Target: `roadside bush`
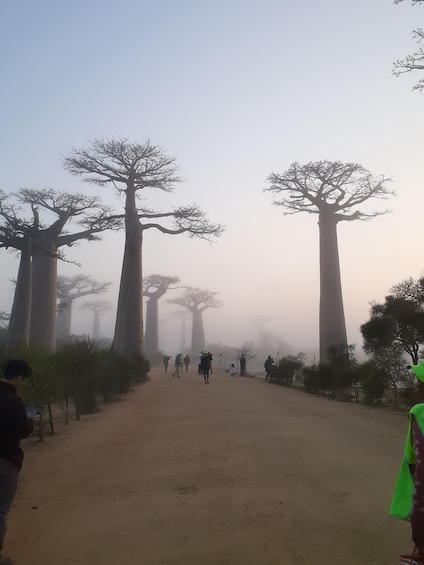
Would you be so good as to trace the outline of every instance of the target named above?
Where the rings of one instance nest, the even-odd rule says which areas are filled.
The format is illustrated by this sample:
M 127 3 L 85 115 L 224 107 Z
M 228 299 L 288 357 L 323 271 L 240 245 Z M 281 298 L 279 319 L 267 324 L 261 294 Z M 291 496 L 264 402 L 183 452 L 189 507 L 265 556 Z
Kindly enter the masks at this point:
M 281 385 L 292 387 L 294 380 L 300 373 L 303 366 L 303 357 L 291 355 L 288 355 L 280 359 L 276 367 L 274 367 L 271 373 L 271 380 Z
M 59 379 L 61 380 L 65 398 L 74 400 L 76 417 L 78 421 L 81 414 L 90 414 L 96 412 L 98 408 L 96 394 L 96 379 L 97 347 L 95 342 L 89 338 L 82 338 L 69 343 L 64 343 L 57 351 L 54 355 L 55 368 Z
M 98 393 L 102 395 L 104 402 L 110 402 L 116 399 L 122 389 L 122 384 L 123 376 L 122 369 L 121 356 L 118 352 L 108 349 L 110 350 L 100 350 L 97 352 L 96 367 L 96 389 Z
M 386 371 L 371 360 L 358 365 L 357 374 L 365 402 L 372 405 L 381 406 L 383 397 L 387 388 L 388 380 Z
M 7 359 L 17 358 L 25 360 L 31 367 L 33 372 L 31 378 L 26 380 L 24 384 L 19 390 L 19 394 L 23 399 L 25 404 L 34 407 L 40 415 L 40 422 L 37 427 L 40 440 L 43 440 L 44 428 L 44 421 L 48 419 L 51 434 L 54 434 L 53 406 L 62 402 L 64 398 L 61 384 L 56 377 L 52 360 L 52 353 L 46 348 L 39 345 L 32 345 L 16 344 L 9 347 Z
M 303 369 L 303 377 L 304 387 L 305 391 L 309 393 L 316 394 L 320 391 L 321 388 L 320 384 L 321 378 L 319 369 L 317 365 L 310 366 L 305 366 Z

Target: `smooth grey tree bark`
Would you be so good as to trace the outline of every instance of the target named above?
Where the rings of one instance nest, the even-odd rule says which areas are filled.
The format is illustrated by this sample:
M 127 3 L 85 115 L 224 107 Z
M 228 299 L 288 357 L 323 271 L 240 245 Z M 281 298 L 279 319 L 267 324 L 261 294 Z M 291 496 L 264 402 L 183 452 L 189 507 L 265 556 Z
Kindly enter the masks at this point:
M 32 293 L 32 281 L 31 236 L 24 236 L 22 244 L 20 261 L 12 307 L 9 325 L 9 339 L 10 343 L 22 343 L 27 345 L 29 342 L 30 320 Z
M 146 356 L 158 354 L 159 350 L 159 310 L 158 306 L 160 298 L 165 295 L 171 287 L 179 282 L 181 278 L 174 276 L 166 276 L 156 274 L 143 278 L 143 292 L 145 297 L 147 297 L 146 310 L 145 350 Z
M 32 253 L 32 294 L 30 328 L 29 341 L 33 344 L 43 345 L 53 351 L 55 347 L 56 305 L 57 271 L 57 250 L 54 240 L 50 241 L 46 240 L 41 247 L 34 243 Z
M 166 192 L 173 192 L 175 184 L 180 182 L 174 157 L 168 157 L 160 147 L 152 145 L 148 139 L 144 144 L 132 143 L 125 139 L 117 141 L 113 140 L 109 141 L 94 140 L 88 149 L 73 149 L 69 157 L 64 159 L 64 167 L 72 174 L 84 177 L 86 181 L 102 187 L 110 186 L 125 197 L 125 214 L 114 216 L 125 220 L 125 242 L 118 301 L 113 347 L 120 351 L 143 352 L 143 319 L 142 254 L 143 234 L 146 229 L 156 229 L 165 234 L 175 235 L 186 233 L 193 237 L 209 239 L 220 235 L 224 228 L 218 224 L 211 224 L 206 218 L 205 214 L 196 206 L 174 208 L 168 212 L 159 212 L 137 207 L 136 195 L 146 189 L 156 189 Z M 158 219 L 171 222 L 171 226 L 161 223 L 157 223 Z
M 319 307 L 320 317 L 320 359 L 326 359 L 326 352 L 331 345 L 340 344 L 347 347 L 347 336 L 343 302 L 337 234 L 337 221 L 333 214 L 322 210 L 319 215 L 320 263 L 320 303 Z
M 326 364 L 329 360 L 329 348 L 334 347 L 347 349 L 347 338 L 342 293 L 337 236 L 337 224 L 342 221 L 367 220 L 387 213 L 388 211 L 366 213 L 366 212 L 351 209 L 372 199 L 385 199 L 394 194 L 387 186 L 390 180 L 384 176 L 374 177 L 360 164 L 322 161 L 301 165 L 295 162 L 282 174 L 273 173 L 268 177 L 269 187 L 263 190 L 274 192 L 274 205 L 281 207 L 285 216 L 301 212 L 319 215 L 320 269 L 319 346 L 321 363 Z

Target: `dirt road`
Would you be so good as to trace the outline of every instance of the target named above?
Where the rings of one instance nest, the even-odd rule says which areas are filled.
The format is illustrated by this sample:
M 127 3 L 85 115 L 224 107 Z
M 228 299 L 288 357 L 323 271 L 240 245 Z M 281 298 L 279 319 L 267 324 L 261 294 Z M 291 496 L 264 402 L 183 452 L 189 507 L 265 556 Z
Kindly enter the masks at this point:
M 26 453 L 18 494 L 10 515 L 5 551 L 17 565 L 320 565 L 396 565 L 399 553 L 411 549 L 409 524 L 386 517 L 403 447 L 407 416 L 356 405 L 339 403 L 267 383 L 260 379 L 235 377 L 216 372 L 207 386 L 193 370 L 179 379 L 154 371 L 151 380 L 94 416 L 87 416 L 40 444 L 31 439 L 24 441 Z

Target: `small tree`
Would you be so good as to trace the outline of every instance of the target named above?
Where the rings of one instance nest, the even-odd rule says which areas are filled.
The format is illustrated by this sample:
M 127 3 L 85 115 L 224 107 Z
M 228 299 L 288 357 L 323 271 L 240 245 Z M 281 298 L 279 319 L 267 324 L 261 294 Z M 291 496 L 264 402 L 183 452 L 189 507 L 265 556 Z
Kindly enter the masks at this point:
M 30 379 L 27 379 L 24 386 L 20 389 L 20 394 L 23 398 L 25 403 L 36 408 L 40 416 L 40 422 L 38 428 L 39 441 L 43 441 L 44 431 L 44 422 L 47 417 L 51 434 L 55 433 L 53 414 L 53 406 L 64 401 L 63 393 L 61 385 L 61 381 L 57 377 L 52 359 L 51 353 L 47 347 L 36 345 L 28 345 L 22 344 L 12 344 L 8 351 L 8 358 L 20 358 L 26 361 L 30 364 L 33 373 Z
M 371 359 L 375 365 L 383 370 L 386 376 L 386 381 L 387 387 L 390 387 L 392 395 L 392 403 L 396 408 L 398 405 L 401 391 L 405 392 L 410 387 L 410 376 L 407 369 L 407 364 L 405 358 L 405 351 L 398 343 L 389 347 L 378 348 L 373 351 Z
M 361 386 L 364 397 L 366 403 L 379 406 L 382 404 L 382 399 L 387 388 L 387 374 L 384 368 L 380 366 L 372 360 L 360 364 L 357 368 L 357 373 Z
M 95 342 L 88 338 L 85 338 L 65 343 L 59 346 L 54 357 L 56 370 L 61 379 L 65 398 L 68 404 L 69 399 L 74 400 L 76 420 L 80 420 L 81 414 L 90 414 L 97 411 L 96 384 L 96 374 L 97 348 Z
M 405 280 L 398 284 L 391 287 L 389 295 L 385 297 L 384 303 L 380 304 L 375 302 L 371 303 L 370 314 L 370 319 L 360 327 L 364 342 L 364 350 L 371 354 L 399 345 L 409 356 L 413 364 L 417 364 L 419 359 L 419 350 L 424 341 L 424 278 L 422 277 L 416 281 L 411 278 Z

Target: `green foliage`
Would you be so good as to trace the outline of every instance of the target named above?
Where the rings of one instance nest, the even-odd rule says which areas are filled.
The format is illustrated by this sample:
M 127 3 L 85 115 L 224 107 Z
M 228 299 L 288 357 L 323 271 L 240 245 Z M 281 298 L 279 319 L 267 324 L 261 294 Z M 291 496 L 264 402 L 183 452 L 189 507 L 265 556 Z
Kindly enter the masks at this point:
M 35 405 L 41 410 L 55 403 L 60 402 L 63 398 L 61 387 L 53 371 L 52 356 L 48 348 L 41 345 L 27 345 L 19 344 L 10 346 L 8 353 L 8 359 L 17 358 L 22 359 L 29 363 L 32 369 L 32 374 L 31 378 L 26 380 L 23 387 L 20 390 L 20 394 L 26 403 Z
M 57 404 L 63 401 L 63 393 L 61 385 L 55 374 L 53 369 L 52 356 L 48 348 L 44 346 L 38 345 L 13 344 L 7 349 L 2 349 L 1 355 L 5 363 L 7 359 L 17 358 L 22 359 L 29 363 L 32 369 L 32 375 L 30 379 L 26 379 L 23 385 L 19 390 L 19 394 L 26 405 L 35 406 L 40 416 L 41 422 L 39 428 L 39 435 L 41 441 L 43 438 L 43 432 L 44 428 L 43 421 L 48 418 L 50 426 L 50 430 L 53 435 L 54 431 L 54 425 L 52 415 L 52 407 Z
M 375 361 L 371 360 L 372 361 L 367 361 L 358 365 L 356 370 L 357 378 L 360 383 L 365 402 L 372 405 L 380 406 L 382 403 L 382 399 L 387 388 L 388 384 L 388 380 L 387 373 L 383 367 L 378 365 Z
M 404 379 L 404 385 L 399 389 L 398 396 L 400 404 L 409 408 L 416 403 L 423 401 L 419 393 L 417 384 L 417 378 L 412 372 L 408 371 L 407 372 Z
M 95 375 L 96 385 L 96 392 L 102 396 L 104 402 L 111 402 L 117 398 L 122 388 L 122 380 L 125 373 L 125 367 L 122 367 L 121 357 L 123 356 L 117 352 L 108 348 L 108 350 L 97 350 Z
M 390 289 L 390 293 L 382 304 L 372 303 L 369 321 L 360 326 L 364 341 L 364 348 L 366 352 L 374 355 L 380 350 L 396 346 L 400 346 L 409 356 L 414 365 L 418 362 L 419 349 L 424 343 L 424 277 L 417 280 L 409 278 L 394 286 Z
M 352 392 L 355 386 L 356 376 L 355 370 L 356 366 L 356 361 L 353 356 L 354 350 L 354 346 L 333 346 L 328 349 L 327 357 L 329 361 L 325 364 L 315 365 L 303 368 L 303 377 L 304 387 L 307 392 L 313 393 L 328 394 L 333 398 L 348 400 L 352 399 Z
M 332 346 L 328 348 L 327 357 L 331 371 L 330 384 L 332 397 L 341 399 L 350 400 L 353 383 L 356 379 L 355 373 L 356 361 L 354 357 L 354 351 L 355 347 L 352 345 L 340 345 L 338 346 Z
M 305 391 L 309 393 L 316 394 L 323 390 L 322 385 L 323 377 L 321 368 L 315 364 L 314 365 L 303 367 L 303 377 L 304 387 Z
M 386 390 L 384 396 L 388 402 L 396 407 L 400 401 L 409 405 L 407 398 L 414 394 L 416 387 L 413 378 L 411 384 L 411 376 L 407 368 L 407 363 L 404 350 L 401 346 L 396 344 L 393 346 L 376 349 L 373 354 L 371 360 L 386 373 L 386 381 L 385 386 Z
M 271 374 L 271 381 L 275 382 L 278 384 L 291 387 L 295 379 L 297 380 L 300 376 L 304 363 L 305 354 L 300 353 L 297 355 L 289 355 L 281 358 Z
M 121 374 L 119 380 L 119 394 L 130 392 L 132 384 L 138 384 L 146 380 L 148 372 L 150 371 L 150 363 L 142 354 L 135 352 L 130 353 L 124 353 L 120 354 L 118 361 Z
M 61 345 L 54 354 L 47 347 L 31 345 L 15 344 L 8 347 L 0 345 L 0 364 L 2 370 L 7 361 L 13 358 L 19 358 L 29 363 L 32 368 L 32 375 L 18 391 L 27 406 L 34 406 L 41 415 L 39 434 L 41 441 L 44 428 L 44 420 L 48 417 L 51 433 L 54 433 L 53 406 L 66 403 L 66 423 L 68 423 L 68 402 L 74 402 L 76 417 L 80 420 L 80 415 L 94 413 L 98 408 L 98 400 L 100 395 L 105 403 L 114 400 L 121 393 L 130 391 L 132 385 L 146 380 L 150 367 L 149 362 L 140 354 L 124 354 L 108 349 L 101 349 L 96 342 L 88 338 L 75 338 Z
M 97 347 L 94 341 L 88 338 L 82 338 L 71 342 L 62 344 L 53 356 L 55 369 L 56 373 L 61 380 L 65 398 L 72 398 L 75 405 L 76 416 L 79 420 L 81 414 L 89 414 L 97 411 L 96 384 L 96 377 Z

